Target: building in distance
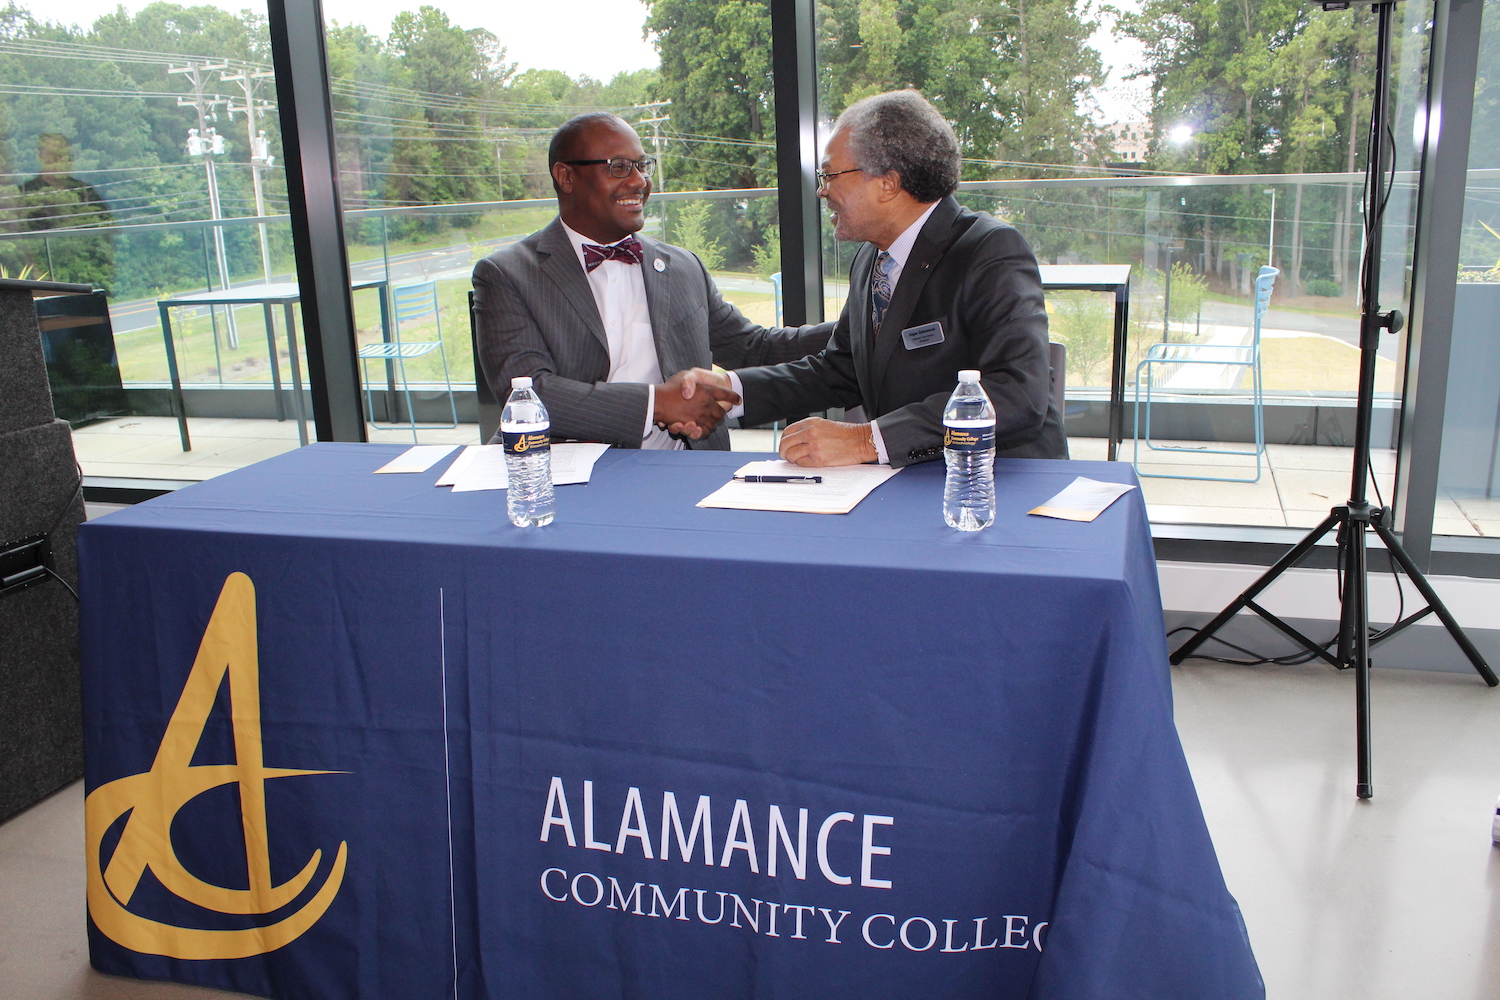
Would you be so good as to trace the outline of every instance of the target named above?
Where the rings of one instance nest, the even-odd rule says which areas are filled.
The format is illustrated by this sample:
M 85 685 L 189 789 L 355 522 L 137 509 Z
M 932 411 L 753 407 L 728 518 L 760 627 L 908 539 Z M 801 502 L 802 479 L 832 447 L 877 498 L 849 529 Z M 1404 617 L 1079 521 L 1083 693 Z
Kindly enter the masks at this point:
M 1152 123 L 1148 120 L 1143 119 L 1120 122 L 1106 126 L 1114 153 L 1114 161 L 1129 164 L 1140 164 L 1145 162 L 1152 133 Z

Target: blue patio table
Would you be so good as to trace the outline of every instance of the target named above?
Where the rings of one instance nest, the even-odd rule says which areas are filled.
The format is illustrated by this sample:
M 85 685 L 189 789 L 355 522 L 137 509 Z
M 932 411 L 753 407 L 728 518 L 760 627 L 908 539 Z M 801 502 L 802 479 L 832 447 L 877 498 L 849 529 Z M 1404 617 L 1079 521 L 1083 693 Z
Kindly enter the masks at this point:
M 177 354 L 171 326 L 171 308 L 257 304 L 262 306 L 275 401 L 279 420 L 286 418 L 277 347 L 273 307 L 282 307 L 292 382 L 293 408 L 296 416 L 300 445 L 308 445 L 306 405 L 303 398 L 301 368 L 296 339 L 296 304 L 300 302 L 300 286 L 295 282 L 275 282 L 240 285 L 225 289 L 180 295 L 159 300 L 158 305 L 172 391 L 172 403 L 178 423 L 182 451 L 192 450 Z M 387 290 L 389 283 L 384 277 L 351 280 L 351 292 L 374 288 L 379 290 L 381 330 L 386 341 L 391 340 L 391 322 Z

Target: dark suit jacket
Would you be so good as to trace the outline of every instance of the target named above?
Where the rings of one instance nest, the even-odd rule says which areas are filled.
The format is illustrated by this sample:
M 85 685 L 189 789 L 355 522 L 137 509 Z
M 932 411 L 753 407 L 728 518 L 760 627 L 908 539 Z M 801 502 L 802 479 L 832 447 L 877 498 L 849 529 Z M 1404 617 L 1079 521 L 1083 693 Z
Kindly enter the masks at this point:
M 610 364 L 606 335 L 590 285 L 559 219 L 547 227 L 477 262 L 473 275 L 475 316 L 482 369 L 498 400 L 507 399 L 512 376 L 531 376 L 549 413 L 553 438 L 606 442 L 624 448 L 640 447 L 650 388 L 643 383 L 607 383 Z M 645 258 L 642 273 L 660 368 L 665 378 L 688 367 L 768 365 L 804 357 L 825 347 L 833 324 L 770 330 L 751 323 L 733 306 L 724 301 L 700 260 L 691 252 L 641 236 Z M 728 449 L 728 430 L 721 424 L 712 434 L 689 447 Z
M 757 424 L 828 408 L 863 406 L 867 415 L 878 422 L 891 464 L 900 467 L 942 455 L 942 411 L 962 369 L 979 369 L 984 389 L 997 410 L 997 454 L 1002 457 L 1067 458 L 1067 447 L 1060 416 L 1051 400 L 1046 311 L 1038 267 L 1027 242 L 1012 226 L 961 207 L 950 197 L 940 202 L 924 225 L 903 268 L 880 330 L 872 336 L 869 286 L 877 249 L 868 243 L 857 252 L 851 267 L 850 293 L 826 350 L 794 363 L 739 371 L 746 407 L 744 423 Z M 942 342 L 908 350 L 901 331 L 938 320 L 945 336 Z

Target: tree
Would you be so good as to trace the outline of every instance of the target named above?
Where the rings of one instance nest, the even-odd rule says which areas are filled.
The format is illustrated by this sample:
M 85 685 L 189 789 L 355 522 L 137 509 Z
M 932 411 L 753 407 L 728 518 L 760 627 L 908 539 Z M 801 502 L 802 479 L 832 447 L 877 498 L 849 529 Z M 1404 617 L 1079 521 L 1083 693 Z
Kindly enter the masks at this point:
M 828 0 L 820 6 L 819 66 L 822 103 L 831 117 L 861 97 L 893 89 L 917 87 L 955 126 L 963 155 L 972 161 L 964 169 L 968 179 L 1044 175 L 1047 165 L 1097 161 L 1098 136 L 1081 108 L 1102 71 L 1098 54 L 1086 43 L 1097 25 L 1075 0 Z
M 711 233 L 710 202 L 699 200 L 683 205 L 673 213 L 670 228 L 671 238 L 674 243 L 696 254 L 710 271 L 719 269 L 724 264 L 724 249 Z
M 1118 13 L 1120 29 L 1146 46 L 1143 74 L 1151 78 L 1156 139 L 1147 165 L 1156 169 L 1238 174 L 1355 171 L 1362 168 L 1363 141 L 1372 81 L 1373 20 L 1368 11 L 1322 12 L 1296 0 L 1145 0 L 1137 14 Z M 1277 257 L 1289 292 L 1297 294 L 1304 279 L 1336 280 L 1348 288 L 1357 256 L 1354 245 L 1356 184 L 1311 189 L 1299 184 L 1282 193 L 1291 196 L 1277 206 L 1278 220 L 1290 216 L 1291 230 L 1276 243 L 1289 248 L 1290 261 Z M 1213 269 L 1223 277 L 1237 256 L 1266 241 L 1270 201 L 1258 188 L 1193 189 L 1183 200 L 1198 220 L 1179 235 L 1200 239 Z M 1195 130 L 1191 142 L 1178 146 L 1163 141 L 1164 132 L 1183 123 Z M 1310 225 L 1320 231 L 1317 239 L 1307 238 Z
M 675 187 L 708 189 L 749 188 L 769 185 L 774 179 L 774 103 L 772 91 L 770 13 L 765 0 L 647 0 L 649 12 L 644 28 L 656 34 L 656 45 L 661 56 L 659 96 L 670 100 L 671 131 L 678 137 L 672 167 Z
M 393 154 L 397 200 L 409 203 L 450 203 L 485 200 L 499 195 L 493 142 L 484 138 L 485 114 L 476 104 L 505 83 L 515 68 L 503 62 L 504 50 L 494 35 L 483 29 L 464 29 L 450 23 L 446 14 L 432 6 L 422 6 L 416 13 L 402 12 L 393 20 L 388 48 L 399 61 L 401 81 L 425 98 L 420 117 L 406 117 L 397 125 Z

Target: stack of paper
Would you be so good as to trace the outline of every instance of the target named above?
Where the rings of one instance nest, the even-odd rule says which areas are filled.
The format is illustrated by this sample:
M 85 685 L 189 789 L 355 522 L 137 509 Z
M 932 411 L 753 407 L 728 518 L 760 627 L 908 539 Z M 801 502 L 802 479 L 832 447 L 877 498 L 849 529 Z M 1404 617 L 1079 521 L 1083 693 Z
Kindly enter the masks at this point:
M 508 480 L 503 445 L 473 445 L 465 448 L 435 485 L 453 487 L 453 492 L 508 489 Z M 553 486 L 588 483 L 594 463 L 610 446 L 600 443 L 567 443 L 550 446 Z
M 450 452 L 457 445 L 420 445 L 409 448 L 398 457 L 375 471 L 377 473 L 420 473 L 425 471 Z
M 734 472 L 736 477 L 759 476 L 821 477 L 821 482 L 768 483 L 730 482 L 697 504 L 702 507 L 829 514 L 844 514 L 850 512 L 874 489 L 900 471 L 884 465 L 860 465 L 818 468 L 805 468 L 780 460 L 750 462 Z
M 1136 487 L 1132 485 L 1101 482 L 1078 476 L 1071 484 L 1044 504 L 1031 510 L 1029 514 L 1079 521 L 1092 521 L 1118 498 Z

